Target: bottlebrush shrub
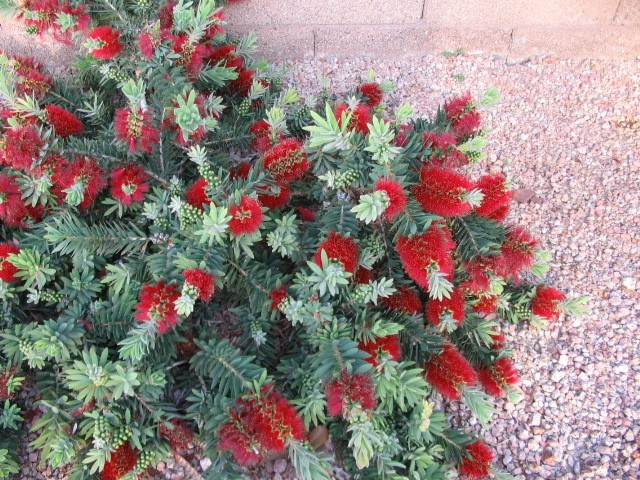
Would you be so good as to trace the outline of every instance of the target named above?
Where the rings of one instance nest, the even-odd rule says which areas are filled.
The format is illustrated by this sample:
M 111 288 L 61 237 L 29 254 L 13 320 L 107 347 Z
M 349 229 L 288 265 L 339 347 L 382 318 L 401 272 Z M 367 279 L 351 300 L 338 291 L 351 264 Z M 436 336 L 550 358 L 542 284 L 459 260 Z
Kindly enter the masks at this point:
M 562 313 L 580 313 L 583 300 L 569 300 L 560 292 L 534 279 L 544 276 L 548 257 L 530 233 L 506 220 L 510 195 L 507 180 L 499 175 L 473 179 L 464 173 L 464 165 L 481 159 L 486 140 L 480 125 L 481 111 L 498 100 L 494 89 L 475 100 L 469 95 L 454 97 L 430 119 L 413 119 L 410 105 L 390 108 L 383 99 L 392 86 L 371 76 L 340 99 L 325 86 L 318 98 L 301 99 L 294 88 L 283 86 L 281 71 L 253 58 L 254 36 L 233 40 L 226 36 L 222 10 L 212 2 L 102 0 L 91 2 L 21 1 L 18 13 L 30 31 L 75 43 L 81 51 L 73 76 L 52 81 L 33 60 L 0 53 L 1 136 L 0 141 L 0 400 L 0 477 L 16 471 L 12 433 L 21 420 L 15 391 L 25 373 L 40 393 L 32 427 L 43 465 L 64 466 L 73 480 L 98 477 L 109 480 L 134 477 L 170 454 L 179 456 L 189 442 L 198 442 L 213 462 L 205 475 L 211 479 L 237 478 L 262 460 L 288 451 L 300 479 L 330 479 L 334 456 L 314 451 L 308 440 L 313 429 L 326 427 L 334 439 L 335 455 L 355 478 L 445 479 L 452 469 L 476 479 L 492 472 L 492 449 L 468 430 L 447 425 L 447 402 L 462 401 L 484 425 L 492 419 L 491 395 L 517 396 L 517 372 L 500 331 L 501 321 L 556 321 Z

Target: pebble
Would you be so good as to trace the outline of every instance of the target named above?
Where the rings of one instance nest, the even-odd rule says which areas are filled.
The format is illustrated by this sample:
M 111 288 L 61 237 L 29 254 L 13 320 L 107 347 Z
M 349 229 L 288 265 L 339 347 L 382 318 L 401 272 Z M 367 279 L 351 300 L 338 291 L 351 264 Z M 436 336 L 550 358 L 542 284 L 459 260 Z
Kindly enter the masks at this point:
M 274 471 L 279 474 L 283 473 L 286 470 L 287 466 L 287 460 L 283 459 L 279 459 L 274 462 Z

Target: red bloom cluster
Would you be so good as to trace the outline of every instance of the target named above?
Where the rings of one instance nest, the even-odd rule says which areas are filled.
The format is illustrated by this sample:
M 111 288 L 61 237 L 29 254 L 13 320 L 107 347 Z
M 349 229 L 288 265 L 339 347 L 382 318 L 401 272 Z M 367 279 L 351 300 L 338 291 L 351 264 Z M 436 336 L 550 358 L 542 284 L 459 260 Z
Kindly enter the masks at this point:
M 160 132 L 152 126 L 153 114 L 150 109 L 142 110 L 118 109 L 115 114 L 114 123 L 114 127 L 117 138 L 127 144 L 131 153 L 139 151 L 145 153 L 152 153 L 155 144 L 159 143 Z
M 186 200 L 188 204 L 192 206 L 201 210 L 204 210 L 204 207 L 212 203 L 208 196 L 206 189 L 208 183 L 203 177 L 199 177 L 186 191 Z
M 5 53 L 10 59 L 10 65 L 16 77 L 16 89 L 19 96 L 27 95 L 36 97 L 36 99 L 42 99 L 52 87 L 53 81 L 52 77 L 44 73 L 40 64 L 31 58 L 9 55 Z
M 372 116 L 370 108 L 365 104 L 358 104 L 354 109 L 349 109 L 346 105 L 341 104 L 336 107 L 335 113 L 339 126 L 342 127 L 342 114 L 352 114 L 348 124 L 348 129 L 364 134 L 368 134 L 368 124 L 372 122 Z
M 550 320 L 557 320 L 562 312 L 558 305 L 565 299 L 565 295 L 563 293 L 552 287 L 541 285 L 536 288 L 535 295 L 531 302 L 531 310 L 534 315 Z
M 251 143 L 251 148 L 252 148 L 262 154 L 268 151 L 272 147 L 272 143 L 270 138 L 270 134 L 271 128 L 268 122 L 264 120 L 259 120 L 251 124 L 250 131 L 255 137 Z
M 494 460 L 494 454 L 488 445 L 482 441 L 479 440 L 465 447 L 467 456 L 463 456 L 461 463 L 458 466 L 458 470 L 461 475 L 473 479 L 481 479 L 489 475 L 491 468 L 491 464 Z
M 193 441 L 193 431 L 186 422 L 180 419 L 175 418 L 170 420 L 171 427 L 166 426 L 164 423 L 160 426 L 159 433 L 161 437 L 169 441 L 172 449 L 178 452 L 187 449 L 189 444 Z
M 404 124 L 399 127 L 394 140 L 395 145 L 399 147 L 406 147 L 409 142 L 409 136 L 413 131 L 413 126 L 409 124 Z
M 71 44 L 71 33 L 78 31 L 82 31 L 87 29 L 91 21 L 90 16 L 87 12 L 87 6 L 82 4 L 73 7 L 67 0 L 61 4 L 59 0 L 26 0 L 23 4 L 19 17 L 24 24 L 35 33 L 41 34 L 47 31 L 51 31 L 55 39 L 67 44 Z M 73 18 L 72 26 L 63 32 L 61 25 L 57 21 L 60 15 L 64 15 Z
M 400 361 L 402 354 L 402 350 L 399 335 L 390 335 L 383 337 L 379 337 L 374 341 L 366 342 L 361 340 L 358 348 L 371 356 L 365 360 L 374 366 L 378 366 L 385 357 L 389 357 L 394 361 Z
M 229 207 L 229 214 L 233 217 L 229 222 L 229 229 L 234 236 L 239 236 L 256 232 L 260 227 L 263 221 L 262 207 L 259 201 L 251 197 L 246 195 L 242 196 L 239 204 L 234 204 Z
M 296 209 L 302 221 L 307 222 L 314 222 L 315 220 L 315 213 L 313 210 L 303 207 L 298 206 Z
M 413 192 L 416 199 L 425 211 L 445 217 L 464 216 L 471 212 L 474 207 L 464 198 L 475 186 L 473 182 L 464 176 L 453 171 L 434 167 L 425 167 L 421 171 L 421 183 L 413 187 Z
M 220 65 L 226 68 L 235 68 L 236 72 L 240 72 L 244 67 L 244 58 L 236 53 L 236 45 L 228 44 L 216 48 L 210 51 L 208 58 L 208 61 L 214 64 L 220 63 Z
M 184 34 L 172 36 L 172 49 L 175 54 L 179 55 L 178 64 L 184 67 L 187 72 L 194 78 L 199 75 L 205 63 L 205 59 L 209 51 L 204 45 L 191 43 L 188 35 Z
M 281 285 L 279 288 L 275 289 L 270 292 L 271 306 L 271 310 L 275 311 L 279 309 L 281 302 L 287 298 L 287 290 L 285 285 Z
M 231 451 L 239 465 L 255 464 L 261 461 L 267 453 L 279 453 L 284 451 L 288 443 L 292 440 L 302 440 L 306 438 L 306 431 L 303 421 L 289 401 L 279 393 L 273 390 L 273 385 L 267 385 L 259 395 L 254 394 L 239 398 L 230 413 L 231 420 L 222 425 L 218 433 L 220 438 L 218 449 Z
M 314 256 L 314 261 L 320 266 L 322 266 L 322 256 L 321 251 L 325 251 L 329 260 L 334 260 L 342 263 L 346 272 L 354 273 L 358 262 L 359 248 L 354 240 L 339 233 L 332 231 L 324 242 L 318 247 Z
M 402 312 L 410 315 L 415 314 L 422 314 L 423 310 L 423 305 L 418 292 L 414 289 L 407 286 L 400 286 L 394 294 L 388 297 L 383 297 L 381 300 L 388 308 Z
M 451 344 L 447 343 L 440 354 L 435 356 L 425 365 L 426 379 L 435 389 L 446 398 L 450 400 L 460 400 L 460 393 L 459 389 L 468 385 L 473 385 L 477 383 L 477 375 L 473 368 L 462 354 Z
M 503 394 L 507 386 L 517 384 L 520 380 L 517 372 L 510 358 L 504 357 L 487 366 L 478 367 L 478 379 L 488 393 L 493 396 L 497 397 Z
M 7 226 L 14 227 L 23 226 L 25 217 L 28 216 L 29 212 L 22 199 L 22 193 L 16 180 L 15 177 L 9 176 L 5 174 L 0 174 L 0 218 Z
M 148 192 L 149 186 L 147 182 L 149 177 L 142 166 L 131 164 L 115 169 L 111 174 L 111 196 L 124 205 L 129 206 L 133 202 L 142 202 L 146 193 Z
M 83 187 L 84 197 L 79 206 L 86 210 L 91 206 L 99 194 L 106 185 L 105 172 L 98 164 L 96 160 L 89 157 L 80 157 L 69 165 L 55 165 L 52 179 L 55 185 L 54 191 L 58 197 L 58 202 L 61 203 L 65 200 L 67 193 L 63 191 L 79 184 Z
M 35 127 L 30 125 L 9 129 L 6 134 L 3 152 L 4 162 L 16 170 L 29 170 L 35 160 L 39 159 L 40 150 L 45 144 Z
M 124 47 L 119 39 L 120 33 L 107 26 L 100 26 L 93 29 L 87 36 L 87 38 L 96 41 L 98 46 L 91 51 L 91 54 L 94 58 L 102 60 L 110 60 L 120 53 Z
M 487 175 L 480 178 L 476 185 L 481 190 L 484 195 L 481 205 L 475 209 L 475 213 L 484 217 L 493 219 L 500 222 L 505 219 L 509 211 L 508 206 L 513 194 L 506 186 L 506 179 L 503 175 L 499 174 L 497 175 Z
M 464 165 L 468 163 L 468 159 L 462 152 L 457 149 L 458 140 L 456 136 L 449 132 L 440 132 L 428 131 L 423 133 L 422 139 L 424 148 L 429 148 L 430 152 L 428 158 L 431 162 L 433 166 L 445 168 L 456 168 Z
M 280 142 L 267 151 L 264 157 L 263 161 L 265 169 L 271 173 L 276 181 L 283 183 L 288 183 L 302 178 L 311 166 L 307 159 L 307 155 L 303 150 L 303 144 L 297 140 L 292 138 L 288 138 Z
M 367 83 L 362 85 L 358 88 L 358 92 L 366 99 L 366 103 L 369 107 L 374 108 L 378 106 L 381 103 L 384 92 L 382 90 L 379 84 L 375 83 Z
M 75 115 L 67 110 L 55 104 L 50 104 L 45 107 L 47 113 L 46 120 L 53 128 L 55 134 L 63 138 L 73 135 L 80 134 L 84 131 L 84 125 L 80 119 Z
M 367 269 L 362 267 L 358 267 L 355 272 L 353 276 L 353 281 L 357 284 L 368 284 L 372 282 L 375 278 L 374 273 L 372 269 Z
M 451 293 L 450 298 L 443 297 L 442 300 L 434 299 L 429 299 L 426 305 L 426 315 L 429 322 L 435 326 L 439 325 L 444 316 L 451 316 L 455 321 L 457 325 L 461 325 L 464 321 L 465 317 L 465 294 L 463 288 L 455 288 Z
M 198 292 L 198 298 L 206 302 L 210 301 L 215 289 L 215 277 L 211 274 L 201 269 L 188 269 L 183 272 L 183 276 L 186 284 L 196 288 Z
M 497 311 L 498 307 L 499 296 L 490 294 L 483 294 L 476 299 L 472 304 L 473 311 L 479 314 L 489 315 L 494 313 Z
M 7 283 L 16 281 L 19 279 L 14 275 L 19 271 L 7 258 L 12 254 L 17 254 L 21 251 L 15 244 L 8 242 L 4 243 L 0 243 L 0 280 Z
M 476 108 L 470 93 L 464 95 L 453 99 L 445 103 L 444 108 L 447 118 L 450 122 L 452 130 L 460 139 L 468 136 L 477 134 L 480 128 L 481 117 Z
M 518 281 L 520 270 L 532 268 L 535 256 L 535 251 L 539 243 L 524 227 L 516 226 L 508 233 L 500 249 L 501 253 L 498 262 L 498 273 L 506 278 L 512 276 Z
M 258 199 L 262 205 L 266 207 L 270 210 L 276 210 L 283 207 L 287 205 L 290 200 L 292 195 L 292 191 L 287 185 L 281 185 L 277 187 L 279 190 L 277 194 L 259 194 Z
M 464 282 L 461 286 L 473 293 L 479 293 L 488 291 L 491 283 L 491 277 L 497 274 L 498 266 L 500 260 L 499 256 L 478 256 L 463 264 L 468 276 L 468 280 Z
M 138 460 L 138 453 L 132 448 L 128 442 L 124 442 L 116 451 L 111 453 L 110 461 L 105 462 L 104 468 L 101 473 L 101 480 L 119 480 L 133 470 Z
M 136 306 L 136 310 L 135 319 L 144 322 L 154 322 L 158 324 L 158 331 L 162 334 L 166 333 L 178 323 L 179 317 L 175 309 L 174 302 L 181 296 L 176 284 L 166 284 L 162 281 L 155 284 L 144 284 L 141 289 L 139 297 L 139 302 Z
M 385 178 L 381 178 L 377 180 L 375 187 L 375 191 L 384 191 L 389 198 L 389 206 L 386 208 L 385 213 L 387 220 L 391 221 L 400 213 L 405 210 L 407 202 L 407 195 L 404 191 L 402 185 L 396 180 Z
M 438 270 L 445 275 L 448 280 L 453 281 L 454 265 L 451 254 L 454 244 L 450 232 L 446 226 L 434 223 L 423 234 L 410 237 L 400 237 L 397 243 L 396 248 L 406 272 L 423 290 L 429 290 L 429 274 L 432 269 Z
M 377 405 L 374 386 L 370 377 L 365 374 L 357 374 L 351 375 L 344 369 L 340 376 L 328 384 L 325 391 L 327 399 L 327 409 L 330 416 L 336 417 L 342 415 L 346 418 L 353 407 L 357 405 L 361 406 L 365 410 L 374 410 Z
M 237 94 L 242 97 L 246 97 L 248 96 L 255 77 L 255 70 L 241 70 L 238 74 L 238 78 L 229 82 L 228 87 L 231 91 Z

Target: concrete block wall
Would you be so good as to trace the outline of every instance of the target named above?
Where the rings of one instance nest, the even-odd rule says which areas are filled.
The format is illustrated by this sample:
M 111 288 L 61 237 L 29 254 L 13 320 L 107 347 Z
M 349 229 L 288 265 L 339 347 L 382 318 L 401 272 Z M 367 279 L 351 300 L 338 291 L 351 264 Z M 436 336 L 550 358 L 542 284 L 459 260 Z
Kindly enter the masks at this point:
M 640 0 L 245 0 L 228 6 L 226 13 L 230 31 L 237 33 L 255 32 L 260 36 L 261 54 L 271 59 L 298 59 L 308 57 L 360 57 L 395 58 L 462 48 L 468 53 L 492 53 L 517 59 L 535 55 L 550 55 L 573 58 L 634 59 L 640 57 Z

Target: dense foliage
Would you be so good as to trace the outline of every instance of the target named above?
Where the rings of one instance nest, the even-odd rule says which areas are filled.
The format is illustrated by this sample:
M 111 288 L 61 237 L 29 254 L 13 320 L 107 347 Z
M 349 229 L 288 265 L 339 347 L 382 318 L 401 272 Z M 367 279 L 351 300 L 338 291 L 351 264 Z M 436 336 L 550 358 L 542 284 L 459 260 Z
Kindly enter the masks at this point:
M 492 418 L 491 396 L 517 395 L 518 376 L 500 330 L 500 321 L 543 323 L 580 310 L 582 301 L 570 301 L 551 286 L 524 281 L 545 275 L 547 257 L 531 234 L 507 221 L 511 194 L 503 175 L 488 175 L 474 181 L 460 172 L 465 165 L 482 159 L 486 140 L 480 126 L 481 110 L 497 102 L 497 91 L 489 90 L 476 101 L 469 94 L 449 100 L 431 119 L 413 119 L 411 106 L 388 107 L 382 100 L 393 85 L 370 77 L 345 97 L 335 98 L 326 81 L 319 96 L 302 100 L 294 88 L 283 86 L 282 71 L 251 57 L 256 38 L 228 39 L 221 10 L 212 1 L 100 0 L 84 5 L 72 0 L 24 0 L 19 7 L 3 0 L 24 22 L 28 31 L 80 46 L 73 75 L 53 81 L 33 60 L 0 53 L 0 299 L 0 479 L 19 471 L 14 456 L 22 417 L 18 392 L 26 378 L 39 389 L 38 412 L 32 426 L 43 465 L 68 466 L 71 478 L 129 479 L 196 440 L 212 460 L 208 479 L 239 478 L 245 468 L 287 450 L 301 479 L 329 479 L 336 458 L 311 448 L 309 432 L 327 427 L 336 444 L 336 456 L 354 478 L 443 479 L 453 469 L 473 479 L 491 474 L 494 455 L 488 445 L 467 431 L 450 427 L 443 409 L 449 401 L 463 401 L 484 425 Z

